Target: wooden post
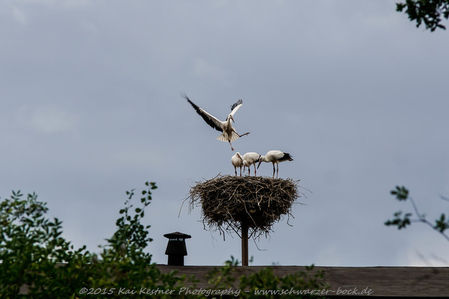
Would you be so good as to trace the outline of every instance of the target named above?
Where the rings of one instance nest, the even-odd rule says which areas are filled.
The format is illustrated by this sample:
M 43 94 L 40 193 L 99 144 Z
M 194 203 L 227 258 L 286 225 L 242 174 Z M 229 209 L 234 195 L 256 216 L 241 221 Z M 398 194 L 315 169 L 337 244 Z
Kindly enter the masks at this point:
M 246 223 L 242 222 L 241 223 L 241 232 L 242 250 L 242 266 L 248 266 L 248 226 Z

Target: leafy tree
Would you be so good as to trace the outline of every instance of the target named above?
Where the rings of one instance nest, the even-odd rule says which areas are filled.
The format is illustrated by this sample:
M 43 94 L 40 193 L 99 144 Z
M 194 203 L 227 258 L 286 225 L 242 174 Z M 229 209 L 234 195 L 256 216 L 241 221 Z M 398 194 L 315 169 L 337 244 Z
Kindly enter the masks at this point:
M 405 12 L 410 20 L 411 21 L 415 21 L 418 28 L 423 22 L 428 30 L 434 31 L 438 28 L 443 29 L 447 28 L 441 24 L 442 18 L 447 19 L 449 18 L 449 0 L 405 0 L 405 2 L 396 3 L 396 10 L 400 12 Z
M 48 210 L 45 203 L 38 201 L 35 193 L 27 195 L 25 199 L 20 191 L 13 191 L 11 197 L 4 200 L 0 203 L 0 293 L 7 297 L 15 297 L 24 285 L 28 285 L 29 294 L 37 297 L 38 293 L 49 293 L 53 291 L 59 292 L 62 286 L 69 284 L 74 288 L 82 287 L 76 277 L 71 277 L 71 269 L 57 267 L 57 263 L 67 263 L 75 267 L 83 264 L 88 261 L 90 255 L 84 247 L 75 250 L 73 245 L 61 236 L 62 232 L 61 221 L 56 218 L 51 220 L 44 217 Z M 62 295 L 67 294 L 63 291 Z
M 445 233 L 449 228 L 449 219 L 446 214 L 442 213 L 439 218 L 436 218 L 433 223 L 427 219 L 425 215 L 419 212 L 418 208 L 413 198 L 409 196 L 409 190 L 402 186 L 396 186 L 394 190 L 391 191 L 391 194 L 399 201 L 409 201 L 413 207 L 414 213 L 410 212 L 404 214 L 402 211 L 395 212 L 392 219 L 386 221 L 384 225 L 391 226 L 395 226 L 399 229 L 405 228 L 415 222 L 423 223 L 427 225 L 442 235 L 446 239 L 449 241 L 449 236 Z M 443 197 L 444 200 L 449 200 L 449 199 Z
M 239 276 L 237 272 L 239 261 L 232 256 L 231 259 L 226 261 L 224 266 L 213 270 L 208 275 L 208 282 L 215 289 L 225 289 L 234 288 L 242 290 L 239 296 L 241 298 L 307 298 L 311 297 L 316 298 L 325 298 L 318 295 L 304 294 L 300 294 L 301 291 L 305 292 L 315 290 L 325 290 L 329 288 L 328 284 L 324 280 L 324 271 L 314 271 L 314 265 L 306 267 L 305 271 L 299 271 L 295 273 L 282 276 L 275 275 L 272 268 L 267 267 L 257 272 L 246 275 Z M 286 294 L 279 294 L 273 293 L 282 290 L 286 290 Z
M 324 271 L 317 271 L 313 272 L 314 266 L 306 267 L 305 271 L 299 271 L 295 273 L 286 275 L 282 277 L 275 275 L 272 268 L 265 268 L 259 271 L 240 278 L 240 289 L 245 290 L 249 290 L 248 297 L 253 298 L 280 298 L 327 298 L 324 296 L 320 296 L 319 291 L 328 289 L 328 285 L 324 281 Z M 306 294 L 309 291 L 318 291 L 317 293 Z M 281 290 L 287 291 L 284 293 L 275 293 Z
M 73 245 L 62 237 L 62 222 L 56 218 L 50 219 L 45 216 L 48 210 L 46 203 L 38 201 L 35 193 L 25 196 L 19 191 L 13 191 L 11 196 L 0 202 L 0 294 L 5 297 L 14 297 L 25 293 L 33 298 L 67 298 L 79 296 L 81 289 L 98 297 L 109 297 L 112 289 L 115 295 L 119 288 L 127 289 L 144 288 L 174 289 L 176 283 L 183 280 L 172 273 L 162 274 L 151 260 L 151 255 L 145 251 L 151 240 L 148 236 L 148 226 L 144 226 L 141 222 L 144 215 L 144 210 L 151 202 L 151 191 L 157 188 L 156 184 L 146 182 L 146 189 L 141 191 L 142 196 L 138 208 L 132 202 L 134 191 L 127 192 L 128 197 L 124 208 L 120 210 L 121 217 L 116 221 L 116 231 L 103 248 L 100 257 L 86 250 L 85 246 L 75 250 Z
M 110 239 L 107 239 L 108 244 L 104 246 L 100 261 L 102 261 L 97 263 L 97 268 L 90 280 L 92 289 L 110 289 L 118 286 L 125 289 L 135 289 L 137 285 L 139 288 L 152 289 L 158 288 L 162 290 L 170 289 L 174 289 L 177 282 L 181 280 L 173 275 L 174 273 L 165 274 L 161 273 L 154 263 L 151 262 L 152 255 L 145 251 L 152 239 L 148 235 L 148 230 L 150 225 L 144 226 L 141 222 L 145 214 L 145 208 L 151 203 L 152 197 L 152 190 L 158 189 L 154 182 L 145 182 L 146 188 L 140 192 L 141 196 L 139 202 L 140 206 L 136 206 L 132 202 L 136 190 L 126 191 L 128 197 L 125 203 L 125 207 L 119 211 L 121 217 L 116 220 L 116 224 L 117 230 Z

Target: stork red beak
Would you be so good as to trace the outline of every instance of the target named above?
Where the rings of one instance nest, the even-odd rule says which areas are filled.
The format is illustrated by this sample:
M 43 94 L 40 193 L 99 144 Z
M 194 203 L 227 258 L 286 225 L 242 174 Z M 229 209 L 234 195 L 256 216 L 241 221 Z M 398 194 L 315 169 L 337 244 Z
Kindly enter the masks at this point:
M 258 169 L 262 162 L 263 161 L 259 161 L 257 168 Z

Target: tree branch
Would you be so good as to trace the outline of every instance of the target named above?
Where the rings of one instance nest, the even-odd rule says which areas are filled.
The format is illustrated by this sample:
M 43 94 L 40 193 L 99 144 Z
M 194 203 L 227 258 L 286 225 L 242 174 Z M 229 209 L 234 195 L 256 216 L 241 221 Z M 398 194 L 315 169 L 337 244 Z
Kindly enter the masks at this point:
M 418 217 L 417 221 L 424 223 L 431 227 L 434 230 L 440 233 L 445 239 L 449 241 L 449 236 L 444 233 L 445 232 L 440 231 L 429 221 L 423 215 L 419 213 L 417 206 L 412 198 L 413 197 L 409 197 L 410 200 L 417 216 Z M 414 222 L 416 222 L 415 220 Z

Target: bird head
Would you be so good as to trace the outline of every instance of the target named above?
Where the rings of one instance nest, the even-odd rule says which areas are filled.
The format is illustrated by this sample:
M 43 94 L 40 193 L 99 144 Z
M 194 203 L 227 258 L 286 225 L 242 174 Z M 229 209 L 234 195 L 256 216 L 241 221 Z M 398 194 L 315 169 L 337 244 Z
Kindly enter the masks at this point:
M 230 121 L 235 122 L 235 121 L 232 115 L 230 114 L 228 117 L 228 121 Z

